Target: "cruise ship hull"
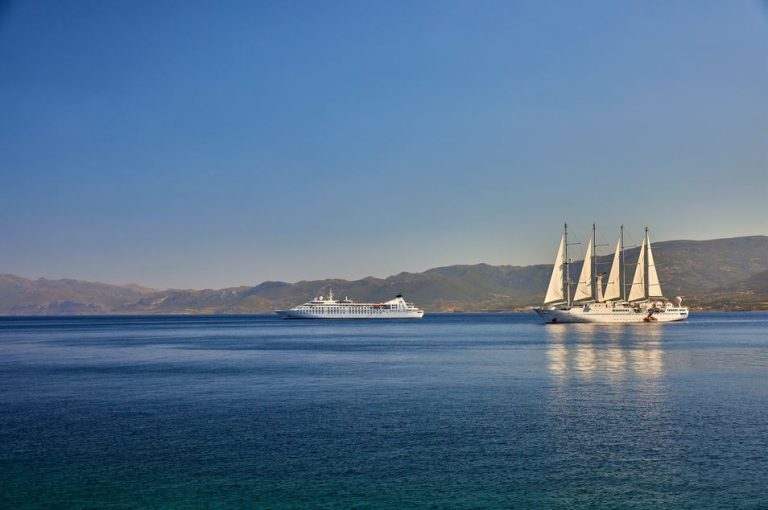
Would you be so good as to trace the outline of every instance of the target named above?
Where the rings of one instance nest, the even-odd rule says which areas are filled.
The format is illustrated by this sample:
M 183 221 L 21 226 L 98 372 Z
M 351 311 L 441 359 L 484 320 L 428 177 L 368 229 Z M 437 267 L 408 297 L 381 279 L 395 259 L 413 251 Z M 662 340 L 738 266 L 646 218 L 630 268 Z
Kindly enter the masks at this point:
M 385 310 L 363 313 L 326 312 L 322 313 L 316 313 L 305 311 L 283 310 L 279 310 L 275 312 L 281 317 L 285 319 L 418 319 L 423 317 L 424 312 L 420 310 L 408 311 L 395 311 Z
M 333 294 L 330 290 L 328 299 L 321 295 L 311 301 L 287 310 L 279 310 L 275 312 L 284 319 L 419 319 L 424 315 L 424 311 L 416 307 L 411 303 L 407 303 L 401 294 L 390 300 L 382 303 L 357 303 L 349 299 L 339 300 L 333 299 Z
M 547 323 L 586 323 L 609 324 L 632 323 L 673 322 L 686 320 L 688 316 L 688 309 L 684 307 L 667 307 L 653 310 L 638 308 L 602 306 L 581 306 L 568 308 L 535 308 L 536 313 Z

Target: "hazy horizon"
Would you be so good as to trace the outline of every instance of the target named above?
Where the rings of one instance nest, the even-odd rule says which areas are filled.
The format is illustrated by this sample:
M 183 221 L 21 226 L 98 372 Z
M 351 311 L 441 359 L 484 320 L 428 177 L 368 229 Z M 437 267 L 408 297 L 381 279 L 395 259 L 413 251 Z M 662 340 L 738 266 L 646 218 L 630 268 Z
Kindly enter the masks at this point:
M 402 273 L 420 273 L 432 269 L 449 266 L 487 264 L 496 266 L 507 265 L 522 267 L 534 265 L 550 265 L 552 260 L 520 264 L 509 262 L 492 263 L 487 261 L 459 262 L 416 269 L 405 269 L 387 274 L 367 274 L 360 276 L 344 277 L 319 275 L 315 277 L 303 278 L 299 280 L 289 280 L 277 278 L 269 278 L 254 282 L 242 282 L 216 287 L 200 287 L 186 286 L 164 287 L 157 286 L 138 281 L 130 281 L 126 282 L 116 281 L 91 280 L 69 276 L 28 275 L 15 273 L 0 273 L 32 280 L 42 279 L 55 280 L 77 280 L 121 286 L 135 285 L 156 290 L 183 289 L 200 290 L 209 289 L 213 290 L 245 286 L 254 286 L 271 281 L 278 281 L 292 284 L 302 281 L 328 280 L 337 279 L 351 281 L 361 280 L 369 277 L 383 279 Z M 678 239 L 652 240 L 653 243 L 672 241 L 684 241 L 701 242 L 734 238 L 725 236 L 709 239 Z M 603 243 L 597 249 L 598 256 L 604 256 L 612 254 L 616 244 L 607 245 Z M 582 245 L 575 248 L 578 253 L 571 258 L 576 264 L 583 259 L 583 243 L 578 243 Z M 768 237 L 768 234 L 754 234 L 750 236 L 736 236 L 739 237 Z M 626 249 L 639 246 L 627 244 Z
M 31 278 L 66 278 L 159 288 L 221 288 L 273 280 L 380 277 L 449 265 L 478 263 L 526 265 L 552 262 L 564 219 L 570 223 L 574 241 L 586 242 L 592 222 L 598 222 L 600 242 L 613 245 L 622 222 L 632 244 L 648 224 L 654 241 L 732 237 L 768 234 L 768 9 L 759 1 L 663 3 L 603 2 L 504 3 L 436 2 L 327 3 L 227 2 L 219 4 L 150 2 L 65 4 L 43 1 L 34 3 L 8 2 L 0 6 L 0 218 L 0 272 Z

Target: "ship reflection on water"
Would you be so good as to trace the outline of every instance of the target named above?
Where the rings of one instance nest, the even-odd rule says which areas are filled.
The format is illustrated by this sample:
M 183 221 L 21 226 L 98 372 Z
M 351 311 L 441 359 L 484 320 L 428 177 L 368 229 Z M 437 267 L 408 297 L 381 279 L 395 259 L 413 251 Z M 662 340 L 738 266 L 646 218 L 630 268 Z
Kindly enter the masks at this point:
M 560 479 L 582 480 L 583 473 L 592 473 L 603 481 L 607 491 L 630 492 L 636 488 L 630 480 L 647 479 L 658 476 L 662 480 L 679 480 L 679 472 L 663 464 L 666 458 L 679 456 L 679 437 L 675 426 L 676 412 L 674 397 L 670 393 L 673 384 L 670 372 L 676 365 L 669 344 L 677 338 L 669 325 L 648 324 L 631 325 L 562 324 L 546 326 L 546 360 L 549 382 L 543 403 L 548 425 L 548 444 L 552 444 L 557 458 L 556 464 L 562 468 Z M 613 476 L 624 469 L 624 475 Z M 580 481 L 574 485 L 581 488 Z
M 556 379 L 574 378 L 587 381 L 597 378 L 618 382 L 630 376 L 651 379 L 662 377 L 664 370 L 664 361 L 663 340 L 664 326 L 660 325 L 631 326 L 621 325 L 613 326 L 585 324 L 570 324 L 568 325 L 549 325 L 545 329 L 548 340 L 547 353 L 549 373 Z

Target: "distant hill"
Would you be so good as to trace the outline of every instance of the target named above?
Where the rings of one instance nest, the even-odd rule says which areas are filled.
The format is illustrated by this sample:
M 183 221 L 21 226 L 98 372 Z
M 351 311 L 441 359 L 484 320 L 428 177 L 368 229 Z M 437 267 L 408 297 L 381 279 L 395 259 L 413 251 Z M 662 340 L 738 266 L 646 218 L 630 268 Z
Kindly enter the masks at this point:
M 383 301 L 402 291 L 406 298 L 429 311 L 467 310 L 508 310 L 540 303 L 552 269 L 550 263 L 528 266 L 456 265 L 431 269 L 420 273 L 402 273 L 382 279 L 370 277 L 353 281 L 334 279 L 296 282 L 264 282 L 254 287 L 244 286 L 215 290 L 156 290 L 133 285 L 120 286 L 72 280 L 26 279 L 11 275 L 0 275 L 0 315 L 16 315 L 214 313 L 247 313 L 266 312 L 299 304 L 332 287 L 337 296 L 348 296 L 357 301 Z M 714 308 L 745 309 L 768 309 L 768 236 L 752 236 L 704 241 L 679 240 L 654 243 L 655 261 L 666 296 L 682 295 L 690 305 Z M 611 255 L 598 258 L 598 270 L 609 270 Z M 626 259 L 629 264 L 635 263 L 639 249 L 627 250 Z M 573 274 L 577 276 L 581 262 L 572 264 Z M 627 276 L 631 280 L 632 270 L 628 267 Z
M 734 284 L 715 289 L 707 295 L 703 296 L 697 300 L 702 306 L 716 308 L 736 310 L 768 310 L 768 271 L 762 271 Z
M 12 275 L 0 275 L 0 313 L 7 315 L 36 315 L 97 314 L 110 313 L 120 309 L 125 305 L 157 291 L 135 285 L 121 286 L 68 279 L 54 280 L 42 278 L 31 280 Z

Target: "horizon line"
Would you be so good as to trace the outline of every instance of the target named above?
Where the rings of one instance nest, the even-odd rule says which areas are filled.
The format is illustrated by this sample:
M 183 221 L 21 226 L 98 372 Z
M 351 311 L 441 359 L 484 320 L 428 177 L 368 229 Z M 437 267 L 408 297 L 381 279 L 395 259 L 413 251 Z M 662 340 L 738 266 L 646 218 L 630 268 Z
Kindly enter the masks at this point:
M 353 279 L 340 277 L 330 277 L 311 279 L 304 279 L 292 281 L 278 280 L 264 280 L 253 285 L 246 284 L 234 285 L 216 288 L 212 287 L 195 288 L 191 287 L 176 287 L 158 288 L 134 282 L 124 283 L 115 283 L 99 280 L 92 280 L 70 277 L 52 277 L 48 276 L 30 277 L 8 272 L 0 273 L 0 277 L 12 277 L 34 282 L 42 280 L 56 281 L 73 281 L 85 283 L 98 284 L 125 288 L 130 287 L 138 287 L 156 292 L 169 291 L 187 291 L 224 290 L 243 287 L 253 288 L 268 283 L 277 283 L 291 285 L 315 281 L 319 282 L 330 281 L 354 282 L 369 279 L 383 280 L 404 274 L 417 274 L 450 267 L 487 265 L 495 267 L 508 266 L 524 268 L 543 265 L 549 266 L 552 262 L 543 262 L 523 265 L 509 264 L 490 264 L 486 262 L 476 262 L 474 263 L 459 263 L 430 267 L 420 271 L 402 271 L 384 276 L 377 276 L 369 275 Z M 675 242 L 706 242 L 763 237 L 768 237 L 767 233 L 741 236 L 721 237 L 710 239 L 673 239 L 653 242 L 659 244 Z M 584 259 L 574 259 L 574 264 Z M 625 249 L 632 250 L 638 247 L 634 246 Z M 609 253 L 598 257 L 610 257 Z

